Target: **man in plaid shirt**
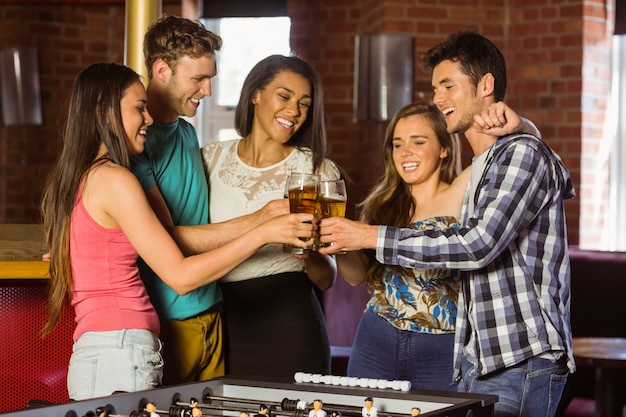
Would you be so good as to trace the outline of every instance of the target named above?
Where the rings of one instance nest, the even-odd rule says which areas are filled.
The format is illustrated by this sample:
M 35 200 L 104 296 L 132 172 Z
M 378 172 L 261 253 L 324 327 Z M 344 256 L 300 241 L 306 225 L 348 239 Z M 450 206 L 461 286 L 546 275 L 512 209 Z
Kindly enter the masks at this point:
M 410 257 L 420 253 L 416 261 L 465 270 L 459 304 L 455 345 L 455 374 L 460 391 L 494 393 L 500 396 L 495 415 L 554 415 L 569 373 L 575 370 L 571 342 L 570 311 L 570 270 L 563 200 L 575 197 L 569 173 L 558 156 L 541 141 L 528 134 L 513 134 L 496 139 L 483 133 L 474 123 L 474 115 L 495 102 L 503 100 L 506 89 L 506 66 L 502 54 L 491 41 L 474 32 L 458 32 L 428 51 L 424 59 L 425 67 L 431 71 L 435 102 L 446 117 L 449 133 L 464 133 L 474 152 L 470 186 L 463 205 L 463 228 L 456 233 L 441 231 L 427 238 L 405 239 L 406 233 L 400 230 L 380 230 L 379 238 L 397 240 L 397 247 L 390 251 L 383 249 L 380 254 L 384 259 L 396 257 L 399 264 L 412 261 Z
M 463 133 L 473 150 L 472 177 L 463 203 L 461 228 L 424 231 L 383 226 L 361 226 L 359 234 L 342 230 L 340 221 L 324 220 L 321 227 L 322 241 L 334 242 L 329 250 L 375 248 L 378 262 L 413 268 L 449 268 L 463 271 L 462 289 L 459 295 L 455 342 L 455 378 L 459 391 L 493 394 L 500 396 L 495 408 L 495 416 L 554 416 L 569 373 L 575 370 L 572 352 L 570 317 L 570 270 L 565 216 L 563 202 L 575 196 L 569 173 L 558 156 L 539 139 L 529 134 L 519 133 L 498 137 L 486 134 L 486 130 L 501 128 L 498 124 L 486 126 L 479 115 L 504 98 L 506 87 L 506 67 L 503 55 L 491 41 L 474 32 L 457 32 L 428 51 L 424 59 L 425 68 L 431 72 L 435 103 L 445 116 L 449 133 Z M 487 118 L 505 123 L 509 114 L 507 106 L 501 106 Z

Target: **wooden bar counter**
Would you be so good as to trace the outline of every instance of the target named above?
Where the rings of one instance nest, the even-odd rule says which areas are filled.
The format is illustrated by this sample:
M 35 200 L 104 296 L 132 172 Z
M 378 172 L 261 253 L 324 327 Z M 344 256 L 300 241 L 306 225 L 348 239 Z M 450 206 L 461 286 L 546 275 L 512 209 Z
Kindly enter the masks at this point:
M 48 278 L 48 262 L 42 260 L 42 256 L 46 251 L 42 226 L 37 224 L 0 224 L 0 279 L 44 279 Z

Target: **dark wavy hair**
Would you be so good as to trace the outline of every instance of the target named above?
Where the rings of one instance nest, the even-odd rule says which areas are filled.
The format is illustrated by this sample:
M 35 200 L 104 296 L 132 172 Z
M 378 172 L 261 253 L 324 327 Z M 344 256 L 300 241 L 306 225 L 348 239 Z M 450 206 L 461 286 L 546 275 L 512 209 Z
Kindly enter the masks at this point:
M 235 127 L 240 137 L 245 137 L 251 132 L 254 116 L 254 108 L 253 99 L 257 92 L 263 89 L 274 80 L 279 73 L 285 71 L 292 72 L 301 76 L 308 80 L 311 86 L 312 104 L 308 111 L 307 119 L 299 130 L 289 139 L 288 144 L 300 148 L 307 148 L 311 150 L 313 155 L 313 171 L 317 170 L 324 159 L 326 152 L 326 131 L 324 117 L 322 85 L 318 74 L 310 64 L 301 58 L 296 56 L 271 55 L 263 59 L 253 67 L 246 78 L 242 87 L 240 98 L 235 113 Z
M 41 207 L 46 245 L 50 254 L 48 311 L 49 319 L 42 332 L 45 335 L 52 331 L 59 319 L 64 303 L 69 300 L 72 282 L 72 277 L 69 253 L 69 240 L 70 220 L 80 183 L 84 179 L 97 156 L 102 144 L 107 150 L 107 157 L 117 164 L 129 168 L 130 164 L 125 131 L 123 127 L 120 105 L 121 100 L 127 88 L 137 82 L 141 83 L 141 77 L 127 66 L 111 63 L 98 63 L 87 67 L 76 77 L 71 94 L 67 116 L 62 137 L 63 142 L 59 158 L 48 176 L 44 189 Z
M 446 40 L 428 50 L 423 59 L 424 68 L 432 74 L 435 67 L 443 61 L 458 62 L 462 70 L 470 79 L 475 88 L 485 74 L 490 73 L 494 76 L 494 97 L 496 101 L 503 101 L 505 96 L 507 87 L 506 62 L 503 55 L 493 42 L 478 33 L 470 31 L 459 31 L 448 36 Z

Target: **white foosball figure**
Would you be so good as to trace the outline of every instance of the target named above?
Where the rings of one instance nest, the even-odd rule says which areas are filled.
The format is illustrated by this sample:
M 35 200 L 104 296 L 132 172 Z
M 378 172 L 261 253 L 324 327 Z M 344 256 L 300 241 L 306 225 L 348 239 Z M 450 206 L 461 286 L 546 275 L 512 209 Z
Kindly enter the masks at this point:
M 362 417 L 377 417 L 377 409 L 373 404 L 373 398 L 371 397 L 366 397 L 364 401 L 364 405 L 362 409 Z
M 326 417 L 327 413 L 323 409 L 323 402 L 319 399 L 315 399 L 313 402 L 313 407 L 309 412 L 309 413 L 308 417 Z

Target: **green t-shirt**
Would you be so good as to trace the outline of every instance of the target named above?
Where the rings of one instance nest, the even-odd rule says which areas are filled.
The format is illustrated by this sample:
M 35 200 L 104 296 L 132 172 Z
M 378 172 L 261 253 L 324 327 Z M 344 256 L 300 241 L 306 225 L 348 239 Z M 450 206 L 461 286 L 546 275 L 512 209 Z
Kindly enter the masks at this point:
M 194 225 L 209 223 L 209 196 L 207 179 L 204 168 L 196 132 L 193 126 L 183 119 L 179 119 L 175 122 L 168 124 L 153 124 L 148 129 L 144 152 L 131 158 L 133 171 L 145 190 L 157 185 L 168 207 L 175 225 Z M 161 319 L 170 320 L 174 319 L 181 320 L 197 315 L 221 303 L 222 295 L 217 283 L 212 283 L 183 296 L 179 295 L 163 282 L 140 260 L 139 264 L 141 275 L 151 299 Z

